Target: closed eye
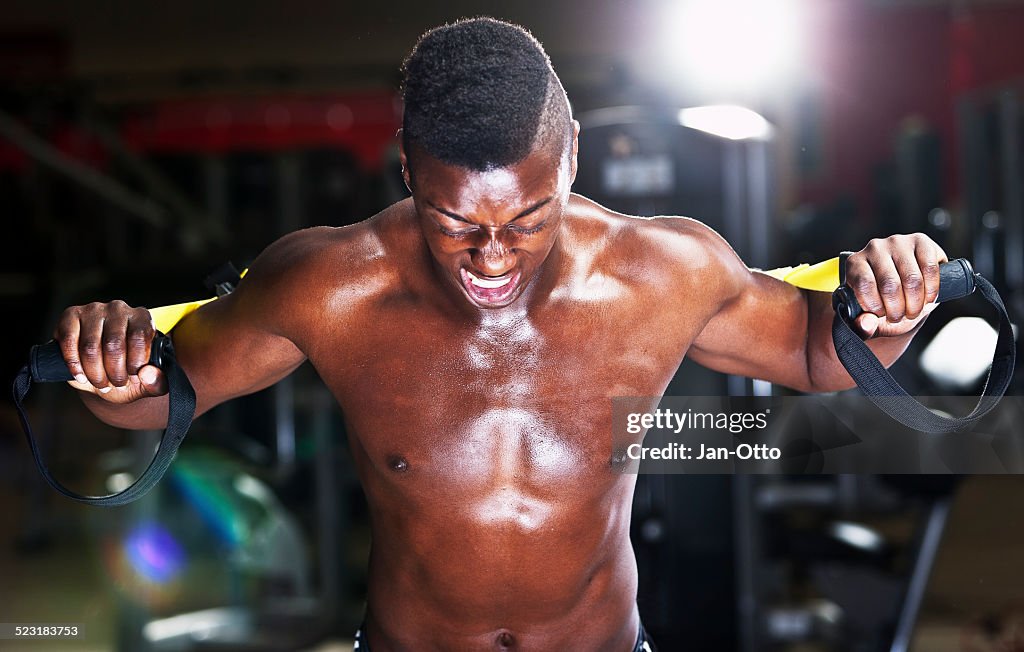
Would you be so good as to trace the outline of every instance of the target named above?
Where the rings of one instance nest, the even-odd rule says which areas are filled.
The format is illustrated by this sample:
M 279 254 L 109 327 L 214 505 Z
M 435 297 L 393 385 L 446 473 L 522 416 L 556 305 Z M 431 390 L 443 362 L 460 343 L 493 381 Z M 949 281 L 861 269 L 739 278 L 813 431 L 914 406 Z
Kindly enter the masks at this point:
M 521 235 L 527 235 L 534 234 L 542 230 L 547 224 L 547 220 L 545 220 L 532 227 L 524 227 L 513 224 L 509 224 L 507 228 L 512 232 Z
M 475 226 L 462 229 L 452 230 L 438 223 L 437 226 L 440 232 L 450 237 L 465 237 L 475 232 L 480 228 Z

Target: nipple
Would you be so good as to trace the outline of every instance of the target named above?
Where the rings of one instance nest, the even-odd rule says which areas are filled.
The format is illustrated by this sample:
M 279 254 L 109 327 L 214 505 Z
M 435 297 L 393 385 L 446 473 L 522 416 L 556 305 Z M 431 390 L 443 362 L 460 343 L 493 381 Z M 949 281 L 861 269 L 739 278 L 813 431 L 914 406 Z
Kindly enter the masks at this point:
M 390 469 L 397 472 L 404 472 L 408 470 L 408 463 L 406 459 L 398 455 L 390 455 L 388 458 L 387 463 Z

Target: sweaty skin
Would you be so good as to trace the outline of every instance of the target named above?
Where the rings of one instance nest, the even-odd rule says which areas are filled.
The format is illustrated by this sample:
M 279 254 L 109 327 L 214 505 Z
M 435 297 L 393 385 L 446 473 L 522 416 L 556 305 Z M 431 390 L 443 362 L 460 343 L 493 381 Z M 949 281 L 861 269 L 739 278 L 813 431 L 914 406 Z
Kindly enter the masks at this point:
M 195 386 L 200 414 L 220 402 L 269 386 L 309 359 L 344 411 L 357 470 L 370 506 L 373 538 L 365 633 L 374 652 L 409 650 L 631 650 L 638 631 L 636 566 L 628 534 L 635 475 L 619 473 L 612 460 L 611 397 L 662 394 L 684 355 L 715 369 L 757 377 L 805 391 L 835 390 L 853 385 L 831 349 L 829 297 L 802 291 L 746 268 L 721 237 L 697 221 L 681 218 L 641 219 L 617 214 L 569 191 L 576 169 L 575 138 L 567 155 L 541 146 L 518 165 L 478 173 L 443 164 L 418 151 L 412 155 L 412 196 L 366 221 L 346 228 L 314 228 L 290 234 L 272 245 L 256 260 L 236 292 L 189 315 L 172 333 L 181 363 Z M 163 379 L 154 367 L 143 367 L 151 334 L 146 310 L 117 303 L 68 308 L 57 330 L 70 368 L 89 380 L 75 383 L 90 409 L 109 424 L 135 428 L 161 428 L 167 411 Z M 937 291 L 937 266 L 946 256 L 925 236 L 893 236 L 851 257 L 850 280 L 863 306 L 884 319 L 866 316 L 869 344 L 887 365 L 902 352 Z

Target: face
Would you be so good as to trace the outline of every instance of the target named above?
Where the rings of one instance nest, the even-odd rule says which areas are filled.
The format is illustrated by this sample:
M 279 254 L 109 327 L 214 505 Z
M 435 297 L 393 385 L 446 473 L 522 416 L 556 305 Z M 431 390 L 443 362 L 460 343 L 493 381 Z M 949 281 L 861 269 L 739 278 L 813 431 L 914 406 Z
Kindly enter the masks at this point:
M 575 120 L 570 156 L 549 147 L 540 147 L 519 163 L 506 168 L 480 172 L 446 164 L 420 151 L 413 153 L 412 163 L 415 167 L 414 184 L 410 179 L 407 152 L 401 154 L 406 184 L 410 186 L 423 233 L 443 281 L 476 308 L 489 309 L 505 307 L 519 299 L 539 274 L 556 241 L 576 170 L 578 124 Z

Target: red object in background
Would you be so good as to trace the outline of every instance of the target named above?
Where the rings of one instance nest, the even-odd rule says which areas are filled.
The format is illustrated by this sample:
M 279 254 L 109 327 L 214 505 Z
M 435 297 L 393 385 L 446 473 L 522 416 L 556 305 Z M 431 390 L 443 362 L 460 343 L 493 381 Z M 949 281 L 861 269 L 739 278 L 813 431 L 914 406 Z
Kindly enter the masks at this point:
M 972 88 L 975 84 L 974 63 L 975 55 L 976 29 L 972 15 L 968 12 L 961 12 L 954 16 L 951 23 L 950 36 L 950 46 L 951 50 L 950 71 L 951 91 L 955 94 L 959 94 Z
M 138 112 L 123 123 L 122 136 L 130 147 L 140 152 L 181 152 L 219 154 L 231 151 L 268 151 L 335 146 L 352 153 L 365 169 L 375 170 L 380 167 L 401 123 L 401 112 L 397 96 L 389 91 L 341 95 L 235 98 L 168 101 Z
M 801 182 L 801 201 L 825 205 L 845 196 L 855 197 L 861 218 L 875 214 L 874 167 L 893 157 L 895 140 L 904 119 L 915 115 L 938 131 L 945 147 L 954 136 L 952 95 L 949 89 L 947 40 L 949 32 L 948 9 L 944 7 L 918 6 L 902 8 L 885 8 L 862 3 L 833 3 L 822 28 L 828 37 L 820 40 L 828 44 L 821 74 L 825 82 L 820 96 L 825 163 L 821 174 Z M 956 170 L 947 150 L 943 150 L 944 178 Z
M 389 90 L 354 94 L 173 100 L 138 109 L 121 123 L 120 133 L 127 146 L 138 153 L 183 153 L 201 155 L 217 155 L 235 151 L 275 151 L 311 148 L 336 147 L 352 154 L 366 171 L 379 170 L 401 124 L 401 110 L 398 96 Z M 46 137 L 62 152 L 93 167 L 105 167 L 110 154 L 82 128 L 63 124 Z M 30 162 L 26 154 L 0 138 L 0 169 L 25 170 Z
M 1024 5 L 971 3 L 961 10 L 952 10 L 947 4 L 898 6 L 864 3 L 831 3 L 819 28 L 825 33 L 821 76 L 824 82 L 820 96 L 825 163 L 818 174 L 800 182 L 799 200 L 824 205 L 846 196 L 855 196 L 862 218 L 875 214 L 873 169 L 894 156 L 894 142 L 906 119 L 913 115 L 941 136 L 944 203 L 955 206 L 960 192 L 958 136 L 956 126 L 956 102 L 964 93 L 1024 78 Z

